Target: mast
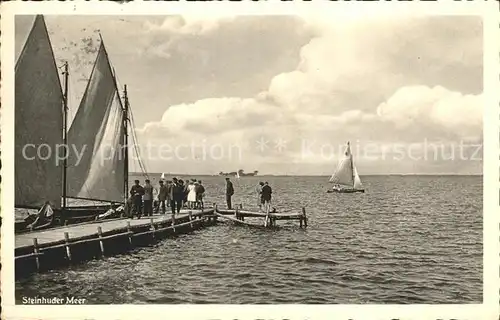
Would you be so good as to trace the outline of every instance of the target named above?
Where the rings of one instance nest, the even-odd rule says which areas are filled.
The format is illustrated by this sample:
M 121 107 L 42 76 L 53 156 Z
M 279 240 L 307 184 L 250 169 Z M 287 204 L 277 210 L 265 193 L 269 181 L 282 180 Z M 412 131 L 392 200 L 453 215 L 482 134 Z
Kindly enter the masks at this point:
M 353 163 L 353 158 L 352 153 L 350 147 L 350 143 L 348 140 L 347 144 L 347 148 L 349 153 L 350 161 L 350 163 L 352 179 L 353 184 L 352 187 L 354 190 L 355 180 L 354 170 Z
M 124 88 L 124 113 L 123 117 L 124 137 L 124 143 L 123 147 L 124 155 L 124 194 L 125 202 L 127 201 L 128 195 L 128 174 L 129 170 L 128 165 L 129 160 L 128 159 L 128 121 L 129 103 L 127 91 L 127 86 L 125 83 Z
M 116 91 L 118 95 L 118 99 L 124 113 L 123 115 L 124 145 L 122 146 L 124 159 L 124 203 L 126 203 L 128 198 L 128 145 L 128 120 L 129 104 L 127 91 L 127 87 L 128 86 L 124 85 L 124 104 L 119 97 L 118 83 L 117 85 L 116 74 L 114 68 L 111 66 L 107 51 L 104 45 L 104 42 L 101 34 L 99 31 L 99 37 L 104 50 L 104 52 L 107 58 L 108 64 L 110 68 L 112 77 L 114 82 Z
M 63 168 L 63 188 L 62 195 L 63 201 L 62 208 L 63 212 L 67 206 L 67 161 L 68 153 L 67 155 L 68 142 L 67 135 L 68 137 L 67 131 L 68 132 L 67 128 L 68 108 L 68 82 L 69 78 L 68 63 L 67 60 L 64 65 L 64 69 L 63 73 L 64 77 L 64 82 L 63 105 L 63 143 L 64 147 Z

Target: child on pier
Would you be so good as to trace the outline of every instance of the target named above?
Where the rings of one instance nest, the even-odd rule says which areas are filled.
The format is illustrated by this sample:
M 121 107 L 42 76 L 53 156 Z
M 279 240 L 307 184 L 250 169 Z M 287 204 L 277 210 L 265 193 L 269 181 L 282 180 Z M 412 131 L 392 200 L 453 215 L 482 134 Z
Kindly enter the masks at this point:
M 190 180 L 188 187 L 188 197 L 187 195 L 188 207 L 189 209 L 193 209 L 195 208 L 196 196 L 196 187 L 192 180 L 191 182 Z

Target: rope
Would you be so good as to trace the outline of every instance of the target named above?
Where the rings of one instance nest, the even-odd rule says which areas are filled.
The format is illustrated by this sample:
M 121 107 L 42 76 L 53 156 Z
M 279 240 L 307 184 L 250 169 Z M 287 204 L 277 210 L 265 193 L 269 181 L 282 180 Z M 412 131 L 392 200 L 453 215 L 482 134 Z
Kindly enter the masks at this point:
M 130 103 L 129 101 L 128 115 L 127 119 L 128 127 L 130 127 L 131 136 L 133 144 L 133 152 L 134 150 L 136 157 L 137 155 L 137 161 L 143 177 L 147 179 L 149 179 L 145 165 L 142 161 L 141 158 L 140 150 L 138 148 L 138 141 L 135 130 L 135 125 L 133 113 L 131 109 L 130 108 Z M 118 76 L 115 73 L 114 75 L 117 85 L 121 85 L 121 83 Z M 111 61 L 108 62 L 111 64 Z
M 148 176 L 147 170 L 144 163 L 143 162 L 141 157 L 140 150 L 138 147 L 138 140 L 135 129 L 135 123 L 132 112 L 128 112 L 130 113 L 130 118 L 129 116 L 130 122 L 132 135 L 132 139 L 134 143 L 134 150 L 136 154 L 137 158 L 137 160 L 144 176 L 148 179 L 149 179 L 149 174 Z

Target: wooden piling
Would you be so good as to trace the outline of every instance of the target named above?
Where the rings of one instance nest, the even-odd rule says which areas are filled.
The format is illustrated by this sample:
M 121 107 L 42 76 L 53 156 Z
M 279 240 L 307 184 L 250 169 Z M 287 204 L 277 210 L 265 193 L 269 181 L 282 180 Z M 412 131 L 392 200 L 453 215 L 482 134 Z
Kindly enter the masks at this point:
M 70 247 L 69 240 L 69 236 L 68 232 L 64 232 L 64 236 L 65 242 L 66 252 L 68 260 L 70 261 L 72 260 Z
M 37 238 L 33 238 L 33 248 L 35 256 L 36 263 L 37 269 L 38 272 L 40 269 L 39 252 L 38 244 L 38 240 Z
M 128 239 L 129 237 L 129 244 L 132 245 L 132 240 L 133 238 L 131 230 L 130 221 L 127 221 L 127 231 L 129 234 Z
M 235 210 L 235 214 L 234 215 L 237 220 L 240 220 L 238 206 L 236 206 Z
M 307 218 L 306 211 L 305 207 L 302 207 L 302 214 L 301 227 L 302 225 L 302 221 L 303 219 L 303 223 L 304 227 L 307 227 Z
M 267 227 L 268 227 L 269 213 L 269 206 L 266 205 L 266 214 L 264 226 Z
M 31 268 L 21 272 L 35 272 L 44 270 L 41 264 L 46 262 L 42 255 L 47 254 L 50 260 L 57 259 L 64 261 L 68 264 L 72 265 L 77 262 L 91 258 L 85 254 L 79 255 L 80 251 L 87 251 L 91 249 L 95 254 L 94 248 L 102 253 L 99 257 L 112 255 L 114 251 L 106 241 L 110 239 L 121 239 L 127 243 L 126 237 L 131 246 L 125 249 L 131 249 L 135 241 L 131 241 L 133 237 L 145 236 L 147 242 L 152 242 L 151 233 L 157 240 L 159 232 L 172 233 L 172 229 L 175 234 L 188 232 L 190 225 L 194 229 L 205 224 L 200 221 L 196 221 L 196 217 L 216 219 L 212 209 L 205 212 L 199 212 L 195 210 L 188 210 L 177 216 L 173 215 L 171 220 L 166 217 L 160 219 L 154 218 L 149 221 L 144 219 L 138 220 L 125 220 L 120 219 L 104 221 L 95 224 L 91 223 L 57 229 L 51 229 L 40 231 L 44 234 L 39 236 L 40 232 L 36 232 L 32 234 L 16 234 L 15 266 L 31 261 Z M 239 210 L 238 216 L 242 216 Z M 60 236 L 63 230 L 63 237 Z
M 155 237 L 155 231 L 154 233 L 155 229 L 154 220 L 153 218 L 150 218 L 150 228 L 152 232 L 151 233 L 154 240 Z
M 104 257 L 105 252 L 104 249 L 104 244 L 102 238 L 102 230 L 101 226 L 98 226 L 97 229 L 98 233 L 99 241 L 101 252 L 101 253 Z

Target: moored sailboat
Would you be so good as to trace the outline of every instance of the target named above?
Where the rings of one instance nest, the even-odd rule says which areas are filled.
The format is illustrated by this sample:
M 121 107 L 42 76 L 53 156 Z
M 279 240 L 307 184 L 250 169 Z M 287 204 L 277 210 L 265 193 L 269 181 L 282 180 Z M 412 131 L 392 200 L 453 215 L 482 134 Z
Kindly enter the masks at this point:
M 64 64 L 64 91 L 62 87 L 50 40 L 43 16 L 38 14 L 16 65 L 16 90 L 15 111 L 16 125 L 15 180 L 16 230 L 45 228 L 57 224 L 94 220 L 105 212 L 116 209 L 116 205 L 126 202 L 128 191 L 128 140 L 129 104 L 125 85 L 123 104 L 120 97 L 116 80 L 102 38 L 98 54 L 84 95 L 68 132 L 67 128 L 68 64 Z M 35 146 L 46 145 L 54 150 L 61 146 L 68 146 L 69 154 L 60 162 L 33 157 L 28 160 L 22 152 L 30 145 Z M 88 205 L 89 201 L 97 201 L 98 205 Z M 78 157 L 72 150 L 80 151 Z M 116 217 L 112 213 L 104 217 Z M 67 204 L 70 198 L 74 205 Z M 39 209 L 37 213 L 28 211 Z
M 52 150 L 63 143 L 63 132 L 65 99 L 45 22 L 42 16 L 37 16 L 15 66 L 15 202 L 16 230 L 22 229 L 29 226 L 33 227 L 35 222 L 41 227 L 51 225 L 54 220 L 53 210 L 62 210 L 61 200 L 63 193 L 63 172 L 58 162 L 43 160 L 39 157 L 33 157 L 28 147 L 34 147 L 43 145 Z M 39 210 L 35 215 L 31 210 Z
M 344 154 L 344 158 L 340 161 L 336 170 L 330 178 L 329 182 L 333 184 L 333 187 L 326 192 L 330 193 L 354 193 L 359 192 L 364 193 L 364 188 L 362 184 L 355 165 L 350 147 L 350 143 L 348 141 L 346 149 Z

